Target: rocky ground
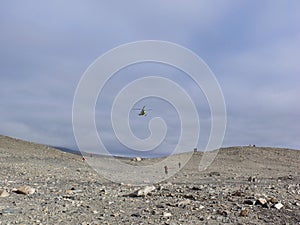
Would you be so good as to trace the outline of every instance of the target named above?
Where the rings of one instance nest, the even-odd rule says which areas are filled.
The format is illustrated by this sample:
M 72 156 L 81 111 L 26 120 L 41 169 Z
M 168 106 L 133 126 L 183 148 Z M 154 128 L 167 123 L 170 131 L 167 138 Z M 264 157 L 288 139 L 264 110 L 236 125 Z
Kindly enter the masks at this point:
M 300 151 L 285 149 L 250 147 L 234 147 L 221 149 L 216 159 L 206 171 L 198 172 L 198 167 L 202 154 L 195 153 L 189 163 L 174 176 L 167 180 L 153 186 L 138 187 L 127 184 L 119 184 L 113 183 L 101 177 L 79 156 L 67 153 L 45 146 L 6 137 L 0 135 L 0 224 L 227 224 L 300 224 Z M 149 159 L 134 163 L 150 162 L 155 159 Z M 173 156 L 175 161 L 177 156 Z

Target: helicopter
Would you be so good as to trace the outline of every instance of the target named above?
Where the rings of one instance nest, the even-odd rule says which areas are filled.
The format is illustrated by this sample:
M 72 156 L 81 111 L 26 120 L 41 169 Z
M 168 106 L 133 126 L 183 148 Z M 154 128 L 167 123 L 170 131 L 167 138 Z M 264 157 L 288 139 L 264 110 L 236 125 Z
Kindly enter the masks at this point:
M 137 115 L 142 116 L 146 116 L 147 115 L 147 111 L 145 109 L 146 106 L 141 107 L 143 108 L 135 108 L 132 110 L 140 110 L 139 114 Z M 152 109 L 146 109 L 150 111 Z

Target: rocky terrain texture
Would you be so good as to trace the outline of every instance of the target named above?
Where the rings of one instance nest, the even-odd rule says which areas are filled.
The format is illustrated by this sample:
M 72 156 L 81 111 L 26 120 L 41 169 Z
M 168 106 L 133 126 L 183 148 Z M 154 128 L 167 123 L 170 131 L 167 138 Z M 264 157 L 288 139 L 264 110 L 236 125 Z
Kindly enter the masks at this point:
M 87 162 L 88 158 L 84 162 L 80 156 L 67 153 L 46 146 L 19 140 L 0 135 L 0 224 L 129 224 L 267 224 L 300 224 L 300 151 L 287 149 L 252 147 L 238 147 L 224 148 L 220 150 L 215 160 L 207 170 L 199 172 L 198 167 L 202 154 L 198 152 L 194 154 L 190 161 L 174 176 L 160 183 L 148 186 L 139 187 L 128 184 L 117 184 L 103 178 L 90 168 Z M 143 159 L 132 163 L 148 163 L 158 159 Z M 175 155 L 173 160 L 178 160 Z

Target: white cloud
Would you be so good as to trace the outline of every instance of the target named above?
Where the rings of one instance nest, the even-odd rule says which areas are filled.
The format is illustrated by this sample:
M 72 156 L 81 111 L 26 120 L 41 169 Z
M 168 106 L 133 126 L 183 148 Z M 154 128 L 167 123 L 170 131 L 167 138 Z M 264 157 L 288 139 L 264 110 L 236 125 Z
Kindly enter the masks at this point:
M 0 132 L 26 139 L 59 145 L 74 146 L 71 120 L 73 95 L 80 77 L 91 62 L 106 51 L 120 44 L 141 39 L 161 39 L 178 43 L 190 48 L 206 60 L 218 78 L 224 93 L 229 117 L 227 133 L 225 144 L 234 145 L 238 143 L 258 142 L 263 145 L 279 145 L 300 148 L 296 134 L 298 130 L 300 108 L 297 103 L 300 81 L 299 75 L 300 69 L 298 61 L 300 57 L 299 5 L 298 1 L 287 2 L 229 1 L 154 1 L 144 2 L 136 1 L 131 4 L 127 2 L 110 3 L 69 1 L 54 1 L 41 3 L 37 1 L 15 2 L 0 2 L 0 24 L 1 28 L 0 43 L 0 75 L 1 127 Z M 196 106 L 202 110 L 203 126 L 209 129 L 207 108 L 203 110 L 201 102 Z M 196 98 L 198 93 L 188 81 L 178 79 Z M 105 138 L 111 143 L 111 133 L 105 133 Z M 125 80 L 117 80 L 120 87 L 127 81 Z M 174 142 L 173 136 L 167 142 Z M 204 101 L 202 97 L 199 101 Z

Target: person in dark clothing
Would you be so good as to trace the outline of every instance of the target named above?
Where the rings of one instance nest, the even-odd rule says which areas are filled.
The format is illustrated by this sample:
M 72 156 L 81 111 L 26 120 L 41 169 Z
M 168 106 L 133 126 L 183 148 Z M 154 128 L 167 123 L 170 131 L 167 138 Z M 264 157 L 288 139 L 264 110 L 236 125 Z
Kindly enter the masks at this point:
M 168 166 L 166 165 L 164 166 L 165 172 L 166 176 L 168 173 Z

